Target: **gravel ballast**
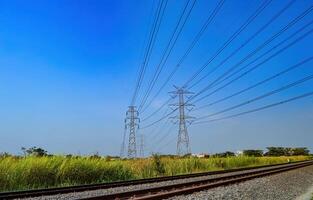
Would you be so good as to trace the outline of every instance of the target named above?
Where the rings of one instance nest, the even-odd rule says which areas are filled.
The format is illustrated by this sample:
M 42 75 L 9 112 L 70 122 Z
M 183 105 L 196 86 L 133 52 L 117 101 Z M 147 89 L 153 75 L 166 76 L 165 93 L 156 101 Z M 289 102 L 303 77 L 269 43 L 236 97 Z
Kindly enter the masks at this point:
M 192 194 L 184 196 L 179 196 L 169 199 L 176 200 L 229 200 L 227 199 L 236 200 L 296 200 L 306 200 L 306 199 L 310 200 L 311 197 L 306 194 L 311 193 L 313 186 L 313 166 L 310 166 L 302 168 L 293 170 L 270 176 L 255 179 L 233 185 L 223 187 L 219 187 L 204 191 L 199 192 Z

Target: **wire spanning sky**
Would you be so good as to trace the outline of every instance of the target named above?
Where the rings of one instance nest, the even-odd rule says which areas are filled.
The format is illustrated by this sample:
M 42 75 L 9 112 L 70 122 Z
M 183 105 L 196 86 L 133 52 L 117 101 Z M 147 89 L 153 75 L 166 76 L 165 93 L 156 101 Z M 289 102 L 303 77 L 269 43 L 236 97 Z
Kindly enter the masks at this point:
M 19 153 L 21 147 L 39 146 L 53 153 L 91 154 L 96 153 L 118 155 L 123 133 L 125 113 L 132 97 L 148 39 L 147 34 L 152 26 L 155 12 L 159 1 L 109 1 L 94 0 L 90 1 L 65 1 L 14 0 L 0 2 L 0 130 L 0 152 Z M 160 92 L 146 109 L 144 105 L 140 118 L 144 119 L 156 110 L 170 98 L 169 92 L 174 90 L 173 85 L 182 86 L 206 63 L 210 60 L 223 45 L 262 4 L 267 5 L 223 51 L 219 53 L 189 86 L 193 86 L 189 90 L 196 94 L 242 60 L 281 30 L 294 19 L 313 5 L 313 1 L 267 1 L 245 1 L 225 0 L 212 20 L 207 26 L 198 41 L 181 63 L 180 60 L 211 14 L 221 1 L 196 0 L 173 48 L 149 94 L 145 97 L 154 74 L 187 1 L 170 1 L 166 5 L 160 25 L 137 99 L 137 107 L 146 98 L 146 106 L 161 87 Z M 309 147 L 313 152 L 313 96 L 271 108 L 234 118 L 209 123 L 195 124 L 189 127 L 189 134 L 192 152 L 219 152 L 228 150 L 233 151 L 244 149 L 263 149 L 268 146 L 288 146 Z M 202 109 L 200 107 L 216 101 L 263 81 L 312 56 L 313 37 L 312 30 L 313 11 L 310 12 L 254 54 L 237 69 L 247 64 L 276 46 L 272 51 L 247 68 L 253 67 L 288 44 L 292 45 L 251 72 L 217 92 L 195 103 L 195 110 L 188 113 L 195 117 L 207 116 L 293 83 L 313 74 L 313 61 L 309 61 L 300 66 L 233 97 Z M 164 153 L 175 153 L 176 147 L 177 127 L 173 127 L 170 121 L 166 119 L 150 127 L 139 131 L 145 135 L 145 152 L 158 151 Z M 313 90 L 313 80 L 307 80 L 302 83 L 267 97 L 221 114 L 215 118 L 221 118 L 285 100 Z M 140 124 L 143 128 L 166 114 L 167 105 L 162 110 Z M 162 85 L 179 62 L 179 67 L 168 83 L 163 88 Z M 208 89 L 201 97 L 211 93 L 214 89 Z M 206 74 L 210 74 L 197 84 L 193 85 Z M 236 52 L 231 58 L 225 60 L 232 52 Z M 242 44 L 246 44 L 240 50 L 236 51 Z M 188 5 L 191 9 L 192 0 Z

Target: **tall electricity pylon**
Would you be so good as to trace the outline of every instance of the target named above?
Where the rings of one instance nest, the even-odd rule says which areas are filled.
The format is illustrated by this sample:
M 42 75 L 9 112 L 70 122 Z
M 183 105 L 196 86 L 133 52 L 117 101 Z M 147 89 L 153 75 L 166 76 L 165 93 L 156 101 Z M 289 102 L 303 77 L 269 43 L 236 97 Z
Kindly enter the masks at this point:
M 188 99 L 192 93 L 192 92 L 187 91 L 184 87 L 180 88 L 175 86 L 176 91 L 171 92 L 169 93 L 174 94 L 173 98 L 177 97 L 178 95 L 178 103 L 176 104 L 170 104 L 170 106 L 174 107 L 179 110 L 179 115 L 175 116 L 176 117 L 171 117 L 171 119 L 174 119 L 174 123 L 179 125 L 178 135 L 177 144 L 177 155 L 183 156 L 184 155 L 189 154 L 191 153 L 191 149 L 190 145 L 188 132 L 186 123 L 187 125 L 187 123 L 191 124 L 193 117 L 186 115 L 186 110 L 191 110 L 194 106 L 194 105 L 186 103 L 186 99 Z
M 139 155 L 142 159 L 144 156 L 144 135 L 142 134 L 140 134 L 140 142 L 139 151 Z
M 128 156 L 129 158 L 133 158 L 137 157 L 136 140 L 136 132 L 139 127 L 139 121 L 140 123 L 139 115 L 138 111 L 137 111 L 135 106 L 129 106 L 129 108 L 127 112 L 126 111 L 126 116 L 125 123 L 126 131 L 129 130 L 129 135 L 128 142 L 129 140 L 128 147 Z

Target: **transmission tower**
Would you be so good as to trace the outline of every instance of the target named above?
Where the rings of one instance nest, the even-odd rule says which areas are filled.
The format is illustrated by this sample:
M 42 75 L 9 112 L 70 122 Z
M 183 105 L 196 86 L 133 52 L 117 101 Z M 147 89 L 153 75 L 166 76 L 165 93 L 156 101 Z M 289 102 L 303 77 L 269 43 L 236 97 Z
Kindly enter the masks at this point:
M 194 106 L 194 105 L 186 103 L 186 99 L 190 98 L 190 95 L 194 93 L 188 91 L 183 87 L 179 88 L 179 87 L 174 86 L 176 90 L 177 91 L 169 92 L 174 95 L 173 98 L 179 97 L 178 98 L 178 103 L 174 104 L 170 104 L 171 107 L 176 107 L 174 108 L 178 109 L 179 113 L 176 117 L 171 117 L 171 119 L 174 119 L 174 123 L 179 125 L 178 135 L 177 144 L 177 155 L 183 156 L 182 155 L 190 154 L 191 153 L 191 149 L 189 139 L 187 127 L 187 123 L 191 124 L 193 117 L 186 115 L 186 110 L 191 110 Z
M 142 159 L 144 156 L 144 136 L 142 133 L 140 136 L 140 142 L 139 151 L 139 155 Z
M 138 111 L 137 111 L 135 106 L 129 106 L 129 108 L 127 112 L 126 113 L 125 125 L 126 131 L 126 133 L 128 128 L 129 132 L 129 136 L 128 141 L 129 141 L 128 146 L 128 156 L 129 158 L 133 158 L 137 157 L 136 144 L 136 132 L 139 127 L 139 123 L 140 121 L 138 115 L 139 117 Z

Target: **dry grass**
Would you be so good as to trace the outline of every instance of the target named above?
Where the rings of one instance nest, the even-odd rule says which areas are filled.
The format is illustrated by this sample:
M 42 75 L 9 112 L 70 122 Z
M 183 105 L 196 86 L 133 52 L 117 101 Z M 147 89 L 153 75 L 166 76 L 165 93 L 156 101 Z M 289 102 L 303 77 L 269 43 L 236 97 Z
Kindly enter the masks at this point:
M 155 159 L 151 158 L 130 160 L 109 160 L 102 158 L 74 157 L 70 158 L 62 156 L 53 156 L 51 157 L 27 157 L 23 158 L 9 157 L 0 158 L 0 191 L 21 190 L 25 189 L 55 187 L 59 186 L 85 184 L 123 180 L 127 180 L 139 178 L 147 178 L 161 175 L 173 175 L 198 172 L 254 166 L 281 163 L 285 163 L 289 161 L 296 161 L 310 159 L 305 156 L 283 157 L 246 157 L 242 156 L 238 157 L 218 158 L 161 158 L 158 166 L 156 167 Z M 160 175 L 160 166 L 162 172 Z

